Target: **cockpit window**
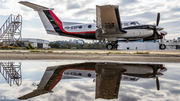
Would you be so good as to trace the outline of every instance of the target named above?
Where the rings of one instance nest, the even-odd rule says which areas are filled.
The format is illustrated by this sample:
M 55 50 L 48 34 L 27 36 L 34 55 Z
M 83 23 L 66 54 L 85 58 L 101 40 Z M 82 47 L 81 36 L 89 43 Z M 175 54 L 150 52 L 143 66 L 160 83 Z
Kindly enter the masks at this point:
M 136 22 L 136 25 L 140 25 L 140 23 Z
M 130 25 L 133 26 L 131 25 L 136 25 L 136 22 L 131 22 Z
M 131 22 L 130 25 L 132 26 L 136 25 L 140 25 L 140 23 L 136 22 Z

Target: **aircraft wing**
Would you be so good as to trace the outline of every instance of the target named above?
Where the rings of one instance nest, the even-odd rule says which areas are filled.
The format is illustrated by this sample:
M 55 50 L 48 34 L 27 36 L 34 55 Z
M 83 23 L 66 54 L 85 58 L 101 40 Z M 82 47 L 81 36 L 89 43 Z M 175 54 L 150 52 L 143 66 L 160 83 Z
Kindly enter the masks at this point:
M 101 29 L 101 34 L 124 34 L 127 32 L 122 29 L 120 17 L 119 12 L 118 6 L 110 5 L 106 5 L 104 6 L 96 6 L 96 24 L 98 27 L 98 29 Z

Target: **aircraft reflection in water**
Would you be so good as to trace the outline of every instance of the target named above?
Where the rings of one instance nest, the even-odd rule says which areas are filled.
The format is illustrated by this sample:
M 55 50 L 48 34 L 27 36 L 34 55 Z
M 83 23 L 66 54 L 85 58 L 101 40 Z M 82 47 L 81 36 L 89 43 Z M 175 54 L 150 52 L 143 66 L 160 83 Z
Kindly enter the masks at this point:
M 96 78 L 96 88 L 96 93 L 95 98 L 99 98 L 110 99 L 118 98 L 118 94 L 120 83 L 121 80 L 136 81 L 140 78 L 156 78 L 157 86 L 158 91 L 159 89 L 159 82 L 158 77 L 164 74 L 161 73 L 167 70 L 162 64 L 139 64 L 125 63 L 105 62 L 87 62 L 85 63 L 74 64 L 58 66 L 48 67 L 47 68 L 39 84 L 37 89 L 30 93 L 20 97 L 17 99 L 23 100 L 27 99 L 44 94 L 50 92 L 52 92 L 52 90 L 61 79 L 71 79 L 88 78 L 92 78 L 92 79 Z
M 18 63 L 12 62 L 0 62 L 0 72 L 9 85 L 12 86 L 13 84 L 19 86 L 22 84 L 21 68 L 21 62 L 16 62 Z

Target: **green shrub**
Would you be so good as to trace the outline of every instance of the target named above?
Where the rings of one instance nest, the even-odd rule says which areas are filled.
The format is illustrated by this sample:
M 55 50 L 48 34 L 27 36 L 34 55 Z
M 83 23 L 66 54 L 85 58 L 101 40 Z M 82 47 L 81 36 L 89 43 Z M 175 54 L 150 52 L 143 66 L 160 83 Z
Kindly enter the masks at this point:
M 140 52 L 136 51 L 138 52 L 132 53 L 135 54 L 149 54 L 151 52 Z
M 38 50 L 32 50 L 29 52 L 41 52 Z
M 52 53 L 54 51 L 48 51 L 48 53 Z
M 26 48 L 27 49 L 35 49 L 31 44 L 30 42 Z

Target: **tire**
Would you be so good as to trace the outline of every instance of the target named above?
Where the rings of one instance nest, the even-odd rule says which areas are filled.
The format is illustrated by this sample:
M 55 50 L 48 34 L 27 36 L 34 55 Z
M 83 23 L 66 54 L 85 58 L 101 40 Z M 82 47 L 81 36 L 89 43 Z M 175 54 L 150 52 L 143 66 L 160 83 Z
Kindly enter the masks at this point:
M 110 43 L 109 42 L 106 46 L 106 47 L 108 50 L 112 50 L 113 49 L 113 45 Z
M 163 50 L 166 49 L 166 45 L 164 44 L 160 44 L 159 49 Z

